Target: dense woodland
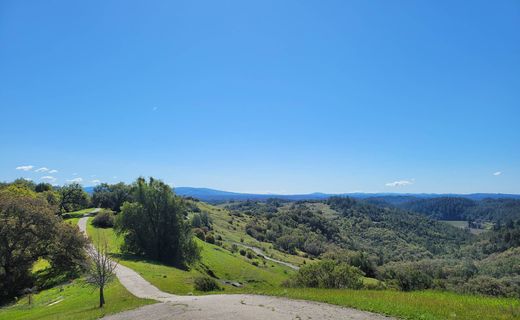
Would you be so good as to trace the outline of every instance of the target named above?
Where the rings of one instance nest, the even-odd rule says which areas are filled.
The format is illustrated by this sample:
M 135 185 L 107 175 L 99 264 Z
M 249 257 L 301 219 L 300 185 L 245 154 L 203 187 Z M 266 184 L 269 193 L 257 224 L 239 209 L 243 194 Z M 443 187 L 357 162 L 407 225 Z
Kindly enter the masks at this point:
M 510 220 L 516 220 L 520 219 L 520 200 L 503 198 L 499 199 L 493 199 L 489 198 L 480 200 L 475 200 L 459 197 L 442 197 L 423 199 L 419 199 L 415 197 L 403 196 L 390 196 L 386 197 L 370 198 L 365 201 L 381 207 L 393 207 L 420 213 L 437 220 L 453 220 L 476 221 L 486 221 L 498 223 L 506 223 Z
M 395 287 L 405 291 L 433 288 L 463 292 L 520 297 L 520 220 L 507 219 L 508 223 L 495 225 L 494 229 L 477 236 L 421 214 L 391 206 L 382 206 L 348 198 L 333 197 L 325 201 L 286 202 L 273 199 L 265 202 L 232 202 L 225 206 L 235 213 L 251 215 L 255 218 L 247 226 L 246 232 L 259 240 L 271 242 L 277 249 L 293 254 L 301 254 L 321 259 L 340 261 L 359 268 L 365 275 L 376 277 L 384 282 L 386 287 Z M 497 217 L 510 200 L 484 201 L 487 209 L 493 203 L 497 204 L 490 216 Z M 466 202 L 455 202 L 435 199 L 453 209 L 463 207 Z

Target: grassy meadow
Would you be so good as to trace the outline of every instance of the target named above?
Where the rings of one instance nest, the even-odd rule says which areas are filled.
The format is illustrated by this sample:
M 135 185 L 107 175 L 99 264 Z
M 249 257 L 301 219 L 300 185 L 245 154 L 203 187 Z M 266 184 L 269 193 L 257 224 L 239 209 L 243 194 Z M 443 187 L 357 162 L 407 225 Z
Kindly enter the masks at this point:
M 12 305 L 0 308 L 0 320 L 65 320 L 69 319 L 80 320 L 98 319 L 106 315 L 112 314 L 135 308 L 156 302 L 151 300 L 137 298 L 131 294 L 121 285 L 117 279 L 112 282 L 105 290 L 105 297 L 107 304 L 102 308 L 98 308 L 99 298 L 98 292 L 92 287 L 86 284 L 83 279 L 76 279 L 69 283 L 43 291 L 33 295 L 31 304 L 29 304 L 29 297 L 25 296 Z
M 453 319 L 468 320 L 492 320 L 520 319 L 520 300 L 505 298 L 484 297 L 472 295 L 463 295 L 449 292 L 433 291 L 434 290 L 408 292 L 384 290 L 379 291 L 373 290 L 347 290 L 339 289 L 289 288 L 263 292 L 263 294 L 281 296 L 290 298 L 317 301 L 379 313 L 404 319 L 439 320 Z

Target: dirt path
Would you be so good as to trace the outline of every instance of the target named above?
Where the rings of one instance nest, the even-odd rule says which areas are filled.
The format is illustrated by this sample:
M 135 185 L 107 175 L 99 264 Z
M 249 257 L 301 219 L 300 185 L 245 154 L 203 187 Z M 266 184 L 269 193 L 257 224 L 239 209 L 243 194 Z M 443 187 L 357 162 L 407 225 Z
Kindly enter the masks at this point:
M 118 264 L 116 275 L 123 286 L 136 297 L 157 300 L 161 303 L 146 306 L 133 310 L 106 317 L 103 319 L 116 320 L 133 320 L 150 319 L 165 320 L 174 319 L 178 320 L 197 319 L 230 320 L 247 319 L 256 320 L 317 319 L 381 320 L 390 318 L 372 313 L 321 303 L 266 296 L 245 294 L 227 295 L 223 294 L 202 296 L 180 296 L 167 293 L 160 290 L 151 284 L 130 268 Z M 88 215 L 78 221 L 79 229 L 86 234 Z
M 295 270 L 299 270 L 299 267 L 290 263 L 272 258 L 266 255 L 266 253 L 261 249 L 260 248 L 244 244 L 243 243 L 233 242 L 234 244 L 250 249 L 258 255 L 262 256 L 264 259 L 280 264 L 284 265 Z

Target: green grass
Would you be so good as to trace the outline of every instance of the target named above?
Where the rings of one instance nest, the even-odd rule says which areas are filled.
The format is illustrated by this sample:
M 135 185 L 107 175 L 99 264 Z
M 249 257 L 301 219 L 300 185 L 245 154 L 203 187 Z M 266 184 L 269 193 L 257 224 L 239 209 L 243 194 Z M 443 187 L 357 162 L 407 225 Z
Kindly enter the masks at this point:
M 122 239 L 116 235 L 112 228 L 104 229 L 96 228 L 90 223 L 92 218 L 87 225 L 87 232 L 95 244 L 105 238 L 111 251 L 121 264 L 133 269 L 144 278 L 163 291 L 171 293 L 185 295 L 190 293 L 197 294 L 204 294 L 195 290 L 193 284 L 195 277 L 205 274 L 205 270 L 209 269 L 218 277 L 226 293 L 250 292 L 256 290 L 263 290 L 277 288 L 294 271 L 284 266 L 266 261 L 265 266 L 261 258 L 248 259 L 237 253 L 233 253 L 220 247 L 197 240 L 198 245 L 202 248 L 200 263 L 189 270 L 184 270 L 145 259 L 121 254 L 119 248 L 122 243 Z M 243 283 L 244 287 L 238 288 L 222 283 L 225 280 Z M 253 260 L 259 263 L 259 267 L 252 265 Z
M 457 221 L 443 220 L 443 222 L 447 223 L 455 227 L 462 229 L 468 228 L 470 222 L 466 221 Z M 469 229 L 472 234 L 477 234 L 475 235 L 481 234 L 488 231 L 492 228 L 493 224 L 488 222 L 484 224 L 484 228 L 482 229 L 471 228 Z
M 289 289 L 281 289 L 259 292 L 268 295 L 284 296 L 290 298 L 317 301 L 379 313 L 406 319 L 440 320 L 451 319 L 469 320 L 508 319 L 520 319 L 520 301 L 515 299 L 485 297 L 470 295 L 463 295 L 454 293 L 437 291 L 427 291 L 405 292 L 385 290 L 384 291 L 366 290 L 313 289 L 308 288 L 293 288 Z
M 468 221 L 457 221 L 443 220 L 443 222 L 444 222 L 458 228 L 467 228 L 468 226 Z
M 211 217 L 215 234 L 221 235 L 224 243 L 226 247 L 230 248 L 233 243 L 243 243 L 247 245 L 260 248 L 269 256 L 278 260 L 285 261 L 298 266 L 302 266 L 305 260 L 307 264 L 312 261 L 301 256 L 288 254 L 274 249 L 272 244 L 267 242 L 261 242 L 247 234 L 245 229 L 248 222 L 252 221 L 252 217 L 247 215 L 242 215 L 241 217 L 232 215 L 224 206 L 214 206 L 201 202 L 194 202 L 199 208 L 202 211 L 208 212 Z
M 41 258 L 33 265 L 32 270 L 32 272 L 35 273 L 39 271 L 41 271 L 49 267 L 50 267 L 50 263 L 46 260 Z
M 89 286 L 82 280 L 76 280 L 69 284 L 46 290 L 34 295 L 32 304 L 28 305 L 28 297 L 21 298 L 16 304 L 0 309 L 0 320 L 15 320 L 19 319 L 27 320 L 36 319 L 43 320 L 47 319 L 51 320 L 70 319 L 78 320 L 97 319 L 105 315 L 117 313 L 126 310 L 132 309 L 155 302 L 155 301 L 136 298 L 127 291 L 116 279 L 106 288 L 105 293 L 106 304 L 102 309 L 98 308 L 98 292 L 93 287 Z
M 86 208 L 88 209 L 84 209 L 77 211 L 65 213 L 71 217 L 69 218 L 63 219 L 68 223 L 73 225 L 77 225 L 78 220 L 84 215 L 89 213 L 95 209 L 93 208 Z

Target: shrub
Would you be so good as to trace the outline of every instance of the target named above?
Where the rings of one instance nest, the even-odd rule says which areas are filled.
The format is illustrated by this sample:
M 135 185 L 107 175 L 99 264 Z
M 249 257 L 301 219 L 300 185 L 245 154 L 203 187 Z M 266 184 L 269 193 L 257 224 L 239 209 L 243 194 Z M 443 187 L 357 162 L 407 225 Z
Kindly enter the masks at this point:
M 242 249 L 239 250 L 240 255 L 245 256 L 246 254 L 246 250 Z
M 401 290 L 405 291 L 420 290 L 431 288 L 433 284 L 432 277 L 418 269 L 412 268 L 403 268 L 396 273 L 396 279 Z
M 93 225 L 98 228 L 110 228 L 114 226 L 114 224 L 115 220 L 113 212 L 108 210 L 104 210 L 100 212 L 94 217 L 94 218 L 92 222 Z
M 506 296 L 506 292 L 507 290 L 505 285 L 498 280 L 492 277 L 488 276 L 477 276 L 472 278 L 464 285 L 463 290 L 468 293 L 479 294 L 494 296 Z
M 206 242 L 211 244 L 215 244 L 215 238 L 213 234 L 212 233 L 208 233 L 206 236 L 206 240 L 205 240 Z
M 221 288 L 217 282 L 216 280 L 207 276 L 199 276 L 194 279 L 194 287 L 196 290 L 208 292 L 207 291 L 221 290 Z
M 194 228 L 193 231 L 194 235 L 198 238 L 203 241 L 206 241 L 206 237 L 204 231 L 202 229 L 198 228 Z
M 338 263 L 331 260 L 323 260 L 323 261 L 308 265 L 303 266 L 294 277 L 284 284 L 288 286 L 322 288 L 341 288 L 360 289 L 363 285 L 362 279 L 363 273 L 358 268 L 343 264 Z
M 401 263 L 391 263 L 382 268 L 379 277 L 387 280 L 391 280 L 390 282 L 396 284 L 400 290 L 405 291 L 420 290 L 432 288 L 434 284 L 432 275 L 432 270 L 426 270 L 425 267 L 418 263 Z
M 191 220 L 191 223 L 192 227 L 199 228 L 205 227 L 209 229 L 211 229 L 211 223 L 212 225 L 211 219 L 208 214 L 207 212 L 200 212 L 194 214 Z

